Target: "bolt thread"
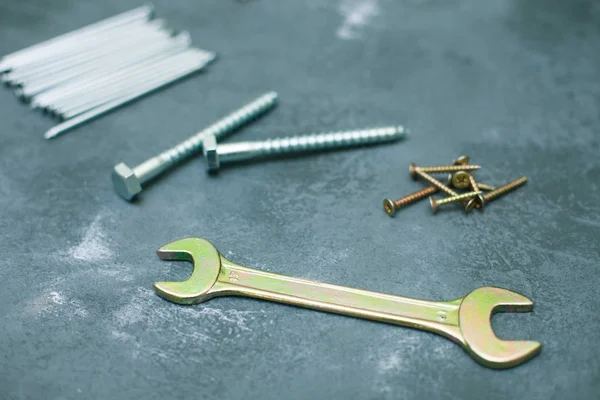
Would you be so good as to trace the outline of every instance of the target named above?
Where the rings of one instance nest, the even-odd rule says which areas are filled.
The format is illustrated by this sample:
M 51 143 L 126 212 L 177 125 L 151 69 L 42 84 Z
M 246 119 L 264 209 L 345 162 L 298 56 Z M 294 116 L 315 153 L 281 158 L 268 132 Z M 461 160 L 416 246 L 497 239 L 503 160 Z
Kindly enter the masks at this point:
M 218 139 L 238 129 L 244 125 L 261 116 L 273 108 L 277 103 L 277 93 L 273 92 L 269 92 L 223 118 L 173 148 L 166 151 L 158 156 L 166 167 L 183 160 L 200 149 L 204 138 L 209 135 L 213 135 Z
M 519 187 L 523 185 L 528 181 L 528 177 L 522 177 L 518 179 L 513 181 L 512 181 L 505 185 L 485 194 L 483 198 L 487 201 L 490 201 L 507 193 L 514 190 Z
M 436 193 L 439 189 L 435 186 L 430 186 L 426 188 L 403 197 L 395 201 L 394 202 L 394 207 L 399 208 L 405 206 Z
M 269 139 L 260 143 L 260 147 L 256 151 L 258 155 L 265 156 L 304 152 L 337 148 L 341 148 L 380 143 L 389 142 L 399 139 L 405 135 L 405 129 L 401 126 L 396 127 L 388 127 L 351 131 L 344 131 L 324 133 Z
M 423 179 L 424 179 L 442 191 L 450 195 L 451 196 L 458 196 L 459 194 L 429 175 L 421 169 L 419 167 L 416 171 L 416 174 Z
M 457 196 L 447 197 L 443 199 L 437 200 L 437 205 L 442 205 L 455 202 L 459 202 L 464 200 L 469 199 L 478 195 L 482 193 L 479 191 L 472 191 L 474 192 L 470 192 L 458 195 Z
M 478 165 L 453 165 L 451 166 L 442 166 L 422 167 L 418 167 L 419 170 L 426 173 L 437 173 L 448 172 L 467 171 L 471 171 L 476 170 L 482 168 Z

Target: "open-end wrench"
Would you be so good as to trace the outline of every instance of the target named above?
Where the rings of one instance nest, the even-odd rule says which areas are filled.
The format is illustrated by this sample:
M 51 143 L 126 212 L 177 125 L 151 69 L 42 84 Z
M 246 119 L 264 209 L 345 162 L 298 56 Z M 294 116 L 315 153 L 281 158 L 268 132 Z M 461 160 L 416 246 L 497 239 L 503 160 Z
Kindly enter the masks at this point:
M 160 259 L 191 261 L 194 265 L 192 275 L 184 282 L 158 282 L 154 285 L 156 293 L 165 299 L 178 304 L 196 304 L 218 296 L 237 295 L 284 303 L 314 309 L 427 330 L 444 336 L 461 345 L 476 361 L 489 368 L 507 368 L 516 366 L 532 358 L 541 351 L 541 343 L 534 341 L 505 341 L 496 337 L 491 327 L 490 318 L 496 312 L 508 311 L 517 312 L 527 312 L 532 310 L 533 302 L 524 296 L 508 290 L 494 287 L 483 287 L 476 289 L 463 298 L 444 302 L 432 302 L 317 282 L 251 269 L 234 263 L 224 258 L 210 242 L 197 238 L 186 238 L 169 243 L 158 250 Z

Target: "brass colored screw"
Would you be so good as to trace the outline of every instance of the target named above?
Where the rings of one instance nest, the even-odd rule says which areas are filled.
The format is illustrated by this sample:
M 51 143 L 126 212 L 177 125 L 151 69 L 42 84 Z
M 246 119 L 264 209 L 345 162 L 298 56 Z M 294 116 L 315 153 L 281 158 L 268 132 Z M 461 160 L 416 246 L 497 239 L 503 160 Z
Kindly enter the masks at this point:
M 512 181 L 505 185 L 498 188 L 497 189 L 487 193 L 483 197 L 484 201 L 488 202 L 497 198 L 523 185 L 527 182 L 528 178 L 526 177 L 522 177 L 518 179 L 513 181 Z M 465 208 L 467 212 L 471 210 L 475 205 L 476 199 L 471 199 L 467 204 Z
M 470 171 L 480 169 L 481 167 L 477 165 L 461 165 L 445 166 L 423 167 L 417 167 L 414 163 L 410 163 L 409 168 L 409 172 L 412 178 L 415 179 L 418 177 L 417 171 L 428 173 L 454 172 L 459 171 Z
M 385 212 L 392 218 L 395 214 L 397 209 L 408 205 L 421 199 L 431 195 L 437 192 L 438 188 L 435 186 L 431 186 L 426 188 L 403 197 L 395 201 L 388 198 L 384 199 L 383 204 Z
M 463 155 L 453 161 L 453 165 L 468 165 L 470 160 L 469 156 Z
M 440 205 L 449 204 L 449 203 L 458 202 L 468 199 L 481 195 L 481 191 L 476 192 L 471 192 L 462 194 L 455 196 L 445 198 L 437 201 L 434 197 L 430 197 L 430 202 L 432 210 L 435 215 Z
M 474 201 L 475 199 L 475 207 L 480 209 L 481 212 L 484 208 L 485 200 L 481 193 L 479 188 L 477 183 L 474 178 L 471 174 L 467 174 L 469 179 L 470 185 L 472 189 L 473 192 L 480 192 L 480 194 L 473 198 Z M 467 211 L 465 205 L 465 211 Z
M 427 181 L 438 188 L 439 189 L 448 194 L 451 196 L 458 196 L 459 194 L 429 175 L 425 172 L 423 172 L 420 168 L 416 168 L 416 175 Z
M 464 189 L 469 186 L 468 177 L 465 176 L 465 171 L 460 171 L 453 174 L 448 174 L 448 186 L 453 186 L 460 189 Z M 468 165 L 470 160 L 469 156 L 463 155 L 453 161 L 452 165 Z M 457 181 L 454 185 L 454 176 L 458 174 L 458 176 L 455 180 Z
M 479 189 L 487 191 L 491 191 L 496 190 L 496 187 L 484 183 L 478 182 L 477 184 L 479 188 Z
M 469 187 L 470 185 L 470 177 L 471 175 L 467 172 L 463 170 L 456 172 L 453 174 L 449 174 L 449 186 L 450 184 L 454 187 L 460 189 L 465 189 Z

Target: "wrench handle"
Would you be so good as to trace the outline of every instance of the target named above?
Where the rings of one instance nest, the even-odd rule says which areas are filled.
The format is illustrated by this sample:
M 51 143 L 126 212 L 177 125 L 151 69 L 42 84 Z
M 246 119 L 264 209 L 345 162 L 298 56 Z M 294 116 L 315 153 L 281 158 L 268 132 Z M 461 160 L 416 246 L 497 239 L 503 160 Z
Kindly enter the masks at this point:
M 252 269 L 232 263 L 222 257 L 221 268 L 218 279 L 208 293 L 208 299 L 215 296 L 236 295 L 256 298 L 324 311 L 432 331 L 462 342 L 458 322 L 458 310 L 462 299 L 446 302 L 433 302 L 380 293 L 296 278 Z

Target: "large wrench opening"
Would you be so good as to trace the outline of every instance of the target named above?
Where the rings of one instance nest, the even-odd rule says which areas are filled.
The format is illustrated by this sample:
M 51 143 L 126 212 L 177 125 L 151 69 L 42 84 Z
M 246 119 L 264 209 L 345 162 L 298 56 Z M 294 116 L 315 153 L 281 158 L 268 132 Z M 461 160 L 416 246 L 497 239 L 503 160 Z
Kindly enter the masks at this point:
M 301 279 L 252 269 L 234 263 L 224 258 L 210 242 L 196 238 L 186 238 L 167 244 L 158 251 L 159 258 L 167 260 L 185 260 L 193 263 L 194 268 L 190 278 L 182 282 L 157 282 L 154 286 L 158 295 L 170 301 L 180 304 L 197 304 L 217 296 L 240 295 L 373 320 L 426 330 L 442 335 L 462 345 L 471 356 L 483 365 L 493 368 L 506 368 L 518 365 L 537 355 L 541 349 L 541 343 L 533 341 L 507 341 L 496 338 L 489 321 L 493 313 L 502 311 L 527 312 L 532 310 L 533 302 L 524 296 L 508 290 L 492 287 L 482 287 L 457 300 L 442 302 L 432 302 Z

